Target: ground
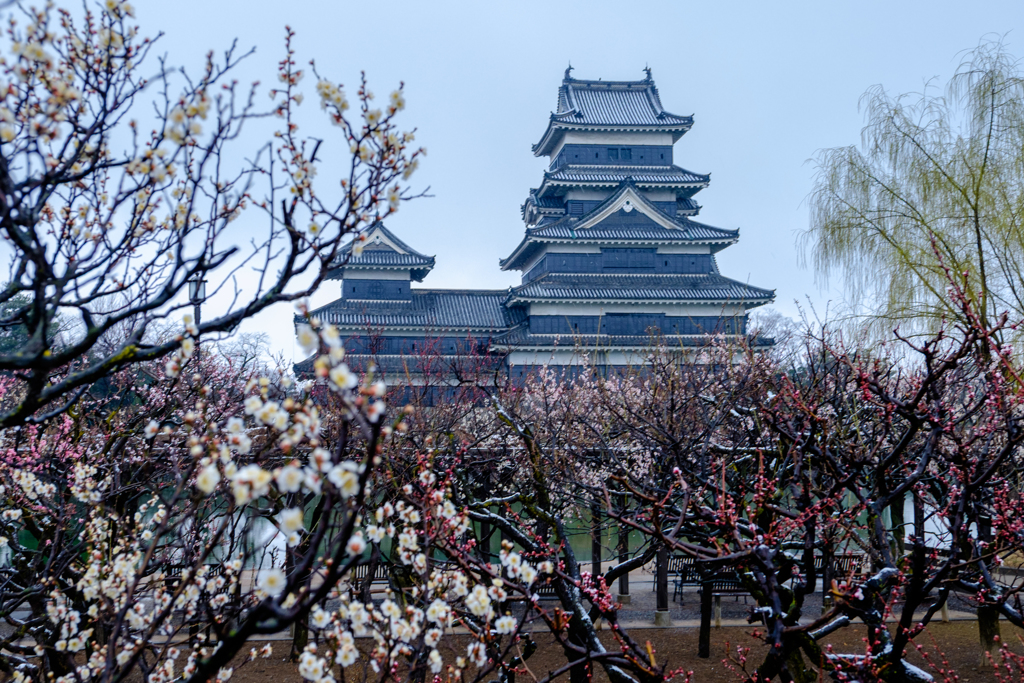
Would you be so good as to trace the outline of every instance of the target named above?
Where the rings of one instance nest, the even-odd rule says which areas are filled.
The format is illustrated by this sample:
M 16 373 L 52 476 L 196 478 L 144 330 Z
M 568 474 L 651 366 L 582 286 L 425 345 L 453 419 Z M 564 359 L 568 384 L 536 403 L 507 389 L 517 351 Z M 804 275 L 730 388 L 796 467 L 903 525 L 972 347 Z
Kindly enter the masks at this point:
M 712 631 L 710 659 L 700 659 L 696 657 L 698 630 L 693 628 L 653 629 L 630 629 L 630 635 L 639 642 L 650 641 L 659 664 L 666 660 L 671 667 L 692 670 L 694 683 L 743 680 L 739 672 L 733 673 L 721 661 L 731 653 L 735 657 L 737 646 L 751 647 L 750 662 L 759 663 L 762 650 L 750 635 L 751 628 L 726 627 Z M 936 652 L 944 652 L 948 667 L 958 673 L 957 683 L 984 683 L 997 680 L 992 671 L 979 670 L 979 653 L 977 623 L 972 621 L 956 621 L 949 623 L 934 623 L 918 641 L 937 665 L 942 666 L 943 657 Z M 238 683 L 298 683 L 301 679 L 294 664 L 282 661 L 290 645 L 289 641 L 275 641 L 273 657 L 247 664 L 239 669 L 232 680 Z M 550 637 L 539 638 L 540 650 L 527 662 L 531 671 L 537 679 L 566 662 L 560 652 L 552 646 Z M 838 652 L 862 652 L 864 629 L 853 627 L 839 631 L 828 640 Z M 1013 642 L 1015 651 L 1024 652 L 1020 639 L 1022 633 L 1003 622 L 1002 627 L 1003 638 Z M 944 681 L 944 676 L 926 664 L 915 652 L 910 660 L 930 672 L 937 681 Z M 523 683 L 532 683 L 528 675 L 517 679 Z M 457 643 L 458 639 L 448 639 L 447 643 L 450 648 Z M 602 682 L 608 680 L 599 672 L 595 679 Z M 606 637 L 606 644 L 612 644 L 612 638 Z

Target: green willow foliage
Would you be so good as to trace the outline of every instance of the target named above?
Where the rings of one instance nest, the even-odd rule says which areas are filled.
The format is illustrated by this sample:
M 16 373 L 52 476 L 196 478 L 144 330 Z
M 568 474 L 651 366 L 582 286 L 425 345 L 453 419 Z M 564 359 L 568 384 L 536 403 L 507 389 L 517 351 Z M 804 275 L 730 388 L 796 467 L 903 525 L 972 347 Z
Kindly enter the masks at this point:
M 1024 318 L 1024 95 L 1024 82 L 1017 62 L 999 41 L 984 41 L 966 56 L 940 96 L 931 86 L 923 94 L 892 96 L 879 85 L 867 91 L 860 102 L 867 119 L 860 145 L 823 150 L 816 156 L 816 183 L 810 197 L 810 227 L 799 237 L 804 257 L 810 261 L 820 282 L 839 275 L 845 283 L 848 300 L 856 303 L 848 320 L 877 337 L 897 326 L 905 333 L 933 331 L 943 319 L 956 321 L 959 315 L 949 300 L 947 267 L 956 278 L 966 277 L 967 288 L 986 321 L 1008 310 L 1012 320 Z

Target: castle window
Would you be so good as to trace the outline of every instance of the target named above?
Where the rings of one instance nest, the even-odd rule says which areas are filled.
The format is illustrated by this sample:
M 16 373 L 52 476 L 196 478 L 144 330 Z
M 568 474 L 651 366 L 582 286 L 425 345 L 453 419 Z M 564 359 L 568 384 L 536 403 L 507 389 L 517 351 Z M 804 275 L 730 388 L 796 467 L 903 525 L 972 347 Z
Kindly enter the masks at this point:
M 368 295 L 372 298 L 378 298 L 384 296 L 384 287 L 383 283 L 376 282 L 369 284 L 368 291 Z
M 609 160 L 618 160 L 619 156 L 619 150 L 614 148 L 609 148 L 607 151 Z
M 631 160 L 631 148 L 622 148 L 620 151 L 621 159 L 626 160 Z

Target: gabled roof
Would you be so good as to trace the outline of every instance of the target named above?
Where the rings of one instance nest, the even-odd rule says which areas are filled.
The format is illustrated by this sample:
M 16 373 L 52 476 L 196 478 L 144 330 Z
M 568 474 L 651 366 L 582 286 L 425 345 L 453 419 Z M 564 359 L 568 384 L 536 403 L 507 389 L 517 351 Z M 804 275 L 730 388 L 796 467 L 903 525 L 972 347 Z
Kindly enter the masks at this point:
M 764 304 L 774 300 L 774 290 L 767 290 L 742 283 L 717 274 L 685 275 L 614 275 L 548 274 L 528 283 L 512 288 L 506 300 L 507 305 L 536 302 L 584 301 L 590 302 L 633 303 L 655 302 L 660 303 L 739 303 L 749 306 Z
M 352 253 L 355 240 L 342 247 L 332 266 L 331 278 L 341 277 L 342 269 L 363 270 L 409 270 L 412 279 L 421 282 L 435 265 L 435 258 L 419 253 L 401 240 L 385 227 L 382 222 L 377 222 L 367 230 L 362 253 L 357 255 Z
M 544 197 L 551 189 L 559 187 L 574 187 L 603 188 L 614 187 L 629 178 L 638 186 L 663 188 L 668 187 L 683 190 L 689 190 L 689 194 L 707 187 L 710 181 L 709 175 L 695 173 L 674 165 L 666 166 L 649 166 L 565 165 L 556 170 L 544 173 L 544 178 L 538 191 L 539 196 Z
M 677 199 L 677 216 L 680 215 L 690 216 L 698 214 L 701 207 L 694 199 L 690 198 L 684 199 Z
M 527 198 L 521 206 L 521 215 L 523 219 L 529 223 L 533 222 L 540 216 L 559 216 L 565 213 L 565 202 L 564 197 L 539 197 L 537 194 L 537 189 L 531 189 Z
M 498 262 L 503 270 L 521 269 L 543 244 L 560 242 L 618 244 L 631 243 L 639 245 L 676 244 L 683 242 L 711 244 L 721 248 L 738 241 L 739 231 L 713 227 L 682 217 L 669 216 L 645 197 L 629 178 L 621 183 L 617 191 L 588 213 L 578 217 L 567 216 L 527 229 L 524 238 L 509 257 Z M 644 216 L 646 220 L 604 222 L 620 211 L 629 214 L 637 210 L 636 216 Z
M 572 79 L 568 71 L 559 89 L 557 110 L 551 114 L 548 126 L 542 138 L 532 149 L 537 156 L 550 154 L 564 130 L 619 130 L 672 132 L 674 142 L 692 126 L 693 116 L 681 116 L 665 111 L 649 71 L 643 81 L 597 81 Z
M 411 301 L 397 302 L 377 301 L 371 302 L 340 299 L 315 310 L 309 314 L 345 329 L 361 329 L 384 327 L 390 330 L 415 329 L 437 333 L 441 332 L 494 331 L 505 329 L 519 321 L 523 312 L 509 310 L 503 304 L 509 290 L 467 290 L 411 289 Z

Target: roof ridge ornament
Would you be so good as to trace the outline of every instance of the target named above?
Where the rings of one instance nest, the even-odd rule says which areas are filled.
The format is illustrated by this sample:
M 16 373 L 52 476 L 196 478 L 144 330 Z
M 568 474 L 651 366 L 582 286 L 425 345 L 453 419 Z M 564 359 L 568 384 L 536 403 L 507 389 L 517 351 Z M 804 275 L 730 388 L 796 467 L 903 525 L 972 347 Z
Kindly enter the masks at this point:
M 569 61 L 568 66 L 564 74 L 564 81 L 571 81 L 575 80 L 571 77 L 571 72 L 575 69 L 571 65 L 571 61 Z
M 653 82 L 652 71 L 649 65 L 645 65 L 643 71 L 646 73 L 645 82 L 649 83 Z

